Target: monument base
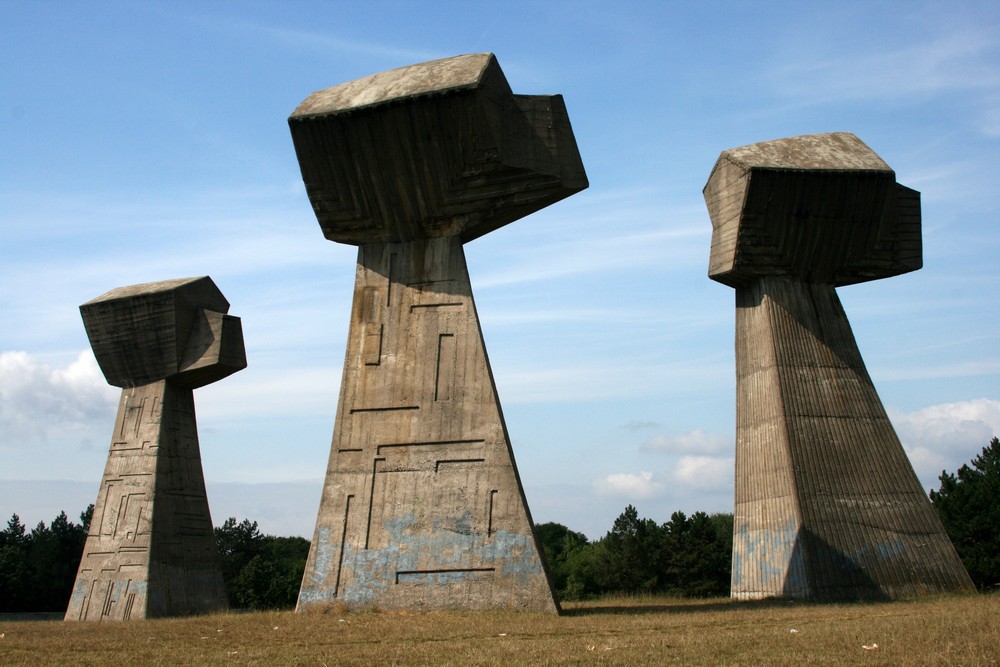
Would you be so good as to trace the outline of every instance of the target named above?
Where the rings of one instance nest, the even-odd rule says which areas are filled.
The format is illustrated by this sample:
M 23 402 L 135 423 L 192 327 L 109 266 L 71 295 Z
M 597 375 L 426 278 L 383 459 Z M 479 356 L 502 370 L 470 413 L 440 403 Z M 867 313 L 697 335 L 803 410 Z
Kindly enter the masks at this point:
M 783 278 L 762 278 L 736 289 L 737 437 L 732 596 L 738 598 L 788 597 L 815 600 L 893 599 L 975 589 L 912 468 L 867 373 L 844 310 L 833 286 Z
M 123 389 L 107 463 L 99 491 L 80 566 L 65 620 L 126 620 L 214 612 L 229 608 L 221 573 L 202 471 L 192 389 L 177 387 L 167 379 L 137 387 Z

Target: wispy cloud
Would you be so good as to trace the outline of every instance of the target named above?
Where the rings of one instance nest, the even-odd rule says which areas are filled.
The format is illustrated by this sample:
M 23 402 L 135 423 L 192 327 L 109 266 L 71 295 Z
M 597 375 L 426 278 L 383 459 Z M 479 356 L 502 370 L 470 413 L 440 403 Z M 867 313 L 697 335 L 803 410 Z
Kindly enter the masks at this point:
M 703 390 L 731 383 L 732 370 L 728 364 L 703 359 L 677 364 L 642 363 L 638 360 L 628 363 L 581 363 L 543 368 L 504 368 L 495 370 L 498 389 L 504 404 L 541 403 L 587 400 L 610 397 L 623 398 L 655 394 L 671 390 L 664 383 L 663 378 L 670 378 L 671 385 L 684 386 L 690 391 Z
M 593 235 L 536 246 L 519 252 L 515 263 L 486 272 L 476 279 L 476 288 L 485 289 L 552 280 L 585 274 L 604 273 L 620 270 L 635 270 L 641 267 L 658 266 L 670 271 L 687 266 L 699 266 L 704 263 L 703 251 L 711 230 L 700 227 L 659 230 L 628 234 L 613 234 Z
M 989 376 L 1000 372 L 1000 360 L 985 360 L 979 360 L 942 364 L 900 367 L 883 369 L 873 364 L 872 374 L 884 381 L 915 380 L 929 380 L 945 378 Z
M 207 20 L 203 17 L 200 21 L 204 26 L 239 32 L 254 38 L 265 40 L 288 51 L 299 52 L 305 51 L 327 55 L 332 52 L 354 56 L 362 56 L 401 61 L 400 66 L 453 55 L 426 49 L 415 49 L 396 46 L 375 39 L 363 40 L 346 38 L 333 32 L 325 32 L 287 28 L 274 25 L 265 25 L 243 20 Z
M 625 189 L 602 193 L 585 192 L 551 210 L 544 211 L 537 219 L 514 223 L 519 226 L 515 236 L 498 230 L 496 239 L 470 244 L 466 249 L 475 289 L 481 290 L 596 275 L 612 272 L 633 272 L 644 267 L 655 267 L 668 272 L 704 264 L 711 233 L 706 211 L 699 197 L 693 197 L 693 203 L 664 202 L 662 191 L 644 199 L 640 194 L 646 191 Z
M 653 421 L 647 421 L 631 420 L 623 426 L 626 430 L 633 431 L 647 430 L 660 427 L 660 423 Z
M 814 50 L 823 47 L 814 43 L 806 47 L 812 51 L 787 58 L 788 64 L 775 69 L 770 75 L 770 81 L 777 94 L 816 106 L 834 102 L 841 103 L 868 100 L 892 100 L 915 96 L 940 95 L 958 91 L 990 91 L 1000 86 L 1000 61 L 997 57 L 1000 46 L 996 39 L 996 27 L 986 25 L 957 29 L 925 41 L 914 41 L 897 49 L 862 50 L 851 53 L 840 50 L 825 57 Z
M 980 123 L 981 132 L 988 137 L 992 138 L 996 138 L 1000 137 L 1000 94 L 991 96 L 986 100 L 984 100 L 984 105 L 979 119 Z
M 217 398 L 198 400 L 199 416 L 215 419 L 237 419 L 243 417 L 282 417 L 292 422 L 304 416 L 329 415 L 331 420 L 337 402 L 341 378 L 341 366 L 315 364 L 307 366 L 297 365 L 288 367 L 269 365 L 259 371 L 250 366 L 239 374 L 226 379 L 225 391 L 220 391 Z
M 732 448 L 733 444 L 732 438 L 721 434 L 708 432 L 702 429 L 695 429 L 689 432 L 671 435 L 658 435 L 649 439 L 642 444 L 641 449 L 656 452 L 683 453 L 715 454 Z
M 898 173 L 899 182 L 920 192 L 922 206 L 925 210 L 929 207 L 960 202 L 974 201 L 983 195 L 983 180 L 981 159 L 944 159 L 941 154 L 933 154 L 907 159 L 907 171 Z M 1000 110 L 998 108 L 996 134 L 986 136 L 1000 136 Z M 936 222 L 933 217 L 924 222 L 925 230 Z M 993 132 L 987 128 L 984 128 L 984 132 Z

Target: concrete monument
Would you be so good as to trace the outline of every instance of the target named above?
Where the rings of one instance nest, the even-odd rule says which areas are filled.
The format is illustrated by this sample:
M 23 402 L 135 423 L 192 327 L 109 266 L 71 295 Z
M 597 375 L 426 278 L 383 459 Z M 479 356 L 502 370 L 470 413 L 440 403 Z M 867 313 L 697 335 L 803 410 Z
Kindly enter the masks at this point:
M 514 96 L 493 54 L 474 54 L 428 62 L 374 75 L 311 94 L 288 119 L 308 195 L 326 239 L 359 246 L 355 288 L 339 403 L 325 485 L 297 607 L 300 612 L 337 603 L 352 607 L 428 609 L 505 607 L 557 611 L 515 464 L 486 354 L 466 266 L 462 244 L 586 188 L 587 181 L 561 96 Z
M 108 457 L 79 570 L 65 618 L 69 620 L 122 620 L 182 615 L 227 609 L 227 601 L 217 554 L 201 464 L 192 389 L 214 382 L 246 367 L 240 319 L 227 315 L 229 304 L 210 278 L 202 277 L 149 283 L 115 289 L 79 307 L 96 359 L 110 384 L 123 388 Z
M 788 597 L 816 600 L 893 599 L 937 592 L 974 590 L 970 581 L 907 458 L 870 379 L 835 288 L 918 270 L 922 263 L 919 193 L 896 183 L 895 174 L 880 157 L 851 133 L 837 133 L 781 139 L 723 151 L 703 191 L 713 226 L 709 277 L 736 289 L 737 442 L 732 596 L 737 598 Z

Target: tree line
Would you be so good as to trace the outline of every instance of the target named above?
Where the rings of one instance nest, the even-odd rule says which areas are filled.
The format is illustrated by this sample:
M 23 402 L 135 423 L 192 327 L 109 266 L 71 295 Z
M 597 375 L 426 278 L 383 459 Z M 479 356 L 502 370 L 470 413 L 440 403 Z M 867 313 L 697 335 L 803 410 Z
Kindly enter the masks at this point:
M 667 522 L 658 525 L 654 520 L 640 517 L 636 508 L 630 504 L 615 521 L 610 531 L 603 538 L 590 542 L 585 536 L 557 523 L 540 524 L 536 529 L 558 597 L 563 600 L 584 599 L 609 594 L 631 594 L 660 593 L 689 597 L 708 597 L 728 594 L 730 584 L 733 514 L 707 514 L 699 511 L 689 517 L 682 512 L 675 512 Z
M 42 521 L 29 532 L 15 513 L 0 534 L 0 613 L 47 612 L 63 611 L 67 608 L 83 551 L 94 508 L 91 504 L 80 516 L 80 523 L 73 523 L 63 511 L 47 526 Z M 262 534 L 255 522 L 230 518 L 214 530 L 220 564 L 230 607 L 252 609 L 281 609 L 294 607 L 309 548 L 309 541 L 300 537 L 280 537 Z
M 559 523 L 544 523 L 535 527 L 559 599 L 584 599 L 603 595 L 653 593 L 692 597 L 727 596 L 730 584 L 733 515 L 676 512 L 663 524 L 639 516 L 637 509 L 629 504 L 604 537 L 593 541 Z M 42 522 L 29 531 L 14 513 L 0 534 L 0 613 L 66 610 L 94 510 L 91 504 L 74 524 L 63 511 L 47 526 Z M 941 472 L 939 490 L 930 492 L 930 498 L 970 576 L 980 590 L 1000 589 L 1000 446 L 996 436 L 982 452 L 955 473 Z M 310 543 L 302 537 L 278 537 L 261 533 L 255 521 L 230 518 L 214 530 L 230 607 L 252 609 L 288 609 L 295 605 Z
M 21 523 L 17 514 L 13 514 L 6 527 L 0 534 L 0 613 L 64 611 L 67 607 L 81 558 L 94 506 L 90 505 L 80 516 L 80 524 L 72 523 L 63 510 L 47 527 L 42 521 L 30 532 Z

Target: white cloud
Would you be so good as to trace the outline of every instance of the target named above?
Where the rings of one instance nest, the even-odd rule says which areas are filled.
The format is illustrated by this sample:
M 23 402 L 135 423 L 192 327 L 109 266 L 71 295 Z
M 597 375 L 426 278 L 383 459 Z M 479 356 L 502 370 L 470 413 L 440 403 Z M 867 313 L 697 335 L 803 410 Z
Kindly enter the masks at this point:
M 733 446 L 732 438 L 721 434 L 708 432 L 701 429 L 695 429 L 689 432 L 671 435 L 660 435 L 654 436 L 642 444 L 641 448 L 648 451 L 679 453 L 717 454 Z
M 734 473 L 734 458 L 730 457 L 696 456 L 682 456 L 678 462 L 672 474 L 673 479 L 680 485 L 701 490 L 714 490 L 721 491 L 732 489 Z
M 62 431 L 91 428 L 98 420 L 107 420 L 109 413 L 114 414 L 119 390 L 108 385 L 91 351 L 85 350 L 65 368 L 52 368 L 25 352 L 11 351 L 0 353 L 0 448 L 47 441 L 50 434 Z
M 664 484 L 653 479 L 653 473 L 645 471 L 637 474 L 629 473 L 615 473 L 594 481 L 593 486 L 597 493 L 604 496 L 616 496 L 641 499 L 651 498 L 661 494 L 665 488 Z
M 905 413 L 889 410 L 889 415 L 914 469 L 926 489 L 939 487 L 938 477 L 943 469 L 952 472 L 979 454 L 994 436 L 1000 434 L 1000 401 L 986 398 L 982 398 L 969 401 L 934 405 L 911 413 Z

